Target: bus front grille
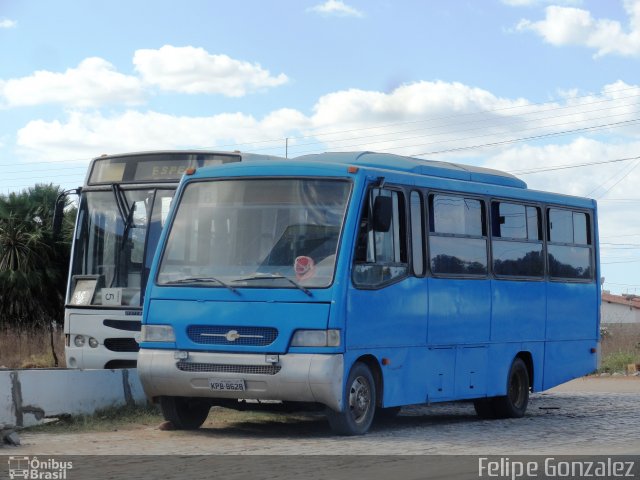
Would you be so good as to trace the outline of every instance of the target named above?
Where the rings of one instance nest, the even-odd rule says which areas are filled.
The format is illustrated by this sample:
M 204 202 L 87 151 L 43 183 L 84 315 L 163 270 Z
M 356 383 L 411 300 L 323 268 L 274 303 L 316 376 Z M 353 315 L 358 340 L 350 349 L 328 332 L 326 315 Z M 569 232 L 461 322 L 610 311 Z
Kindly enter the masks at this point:
M 105 348 L 111 351 L 118 352 L 139 352 L 139 346 L 135 339 L 131 338 L 107 338 L 104 342 Z
M 192 325 L 187 328 L 187 334 L 190 340 L 197 344 L 216 345 L 260 346 L 266 346 L 272 344 L 277 337 L 278 333 L 277 329 L 270 327 L 251 327 L 229 326 Z
M 275 375 L 281 370 L 281 366 L 277 365 L 248 365 L 220 364 L 202 363 L 181 361 L 176 363 L 176 366 L 179 370 L 187 372 L 226 373 L 249 374 L 256 375 Z

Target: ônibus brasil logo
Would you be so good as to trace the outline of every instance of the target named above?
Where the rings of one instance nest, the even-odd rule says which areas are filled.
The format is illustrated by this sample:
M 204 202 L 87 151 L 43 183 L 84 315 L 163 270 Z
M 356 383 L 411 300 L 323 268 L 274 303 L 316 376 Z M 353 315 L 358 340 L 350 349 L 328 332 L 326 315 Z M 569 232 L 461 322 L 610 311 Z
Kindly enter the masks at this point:
M 48 480 L 67 480 L 67 471 L 73 468 L 72 461 L 60 461 L 55 459 L 49 458 L 42 460 L 37 457 L 31 458 L 27 456 L 10 456 L 8 460 L 9 474 L 10 479 Z

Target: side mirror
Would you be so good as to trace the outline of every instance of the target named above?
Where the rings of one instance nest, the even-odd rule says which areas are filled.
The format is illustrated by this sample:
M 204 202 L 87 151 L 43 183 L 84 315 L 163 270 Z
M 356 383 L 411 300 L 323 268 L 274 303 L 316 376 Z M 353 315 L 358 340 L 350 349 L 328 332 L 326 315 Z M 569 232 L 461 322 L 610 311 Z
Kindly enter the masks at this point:
M 379 232 L 387 232 L 390 230 L 392 217 L 392 197 L 377 196 L 374 201 L 372 221 L 373 230 Z
M 66 192 L 58 196 L 55 204 L 53 217 L 52 224 L 52 231 L 54 239 L 58 239 L 61 230 L 64 213 L 64 208 L 66 204 Z
M 61 231 L 64 215 L 64 209 L 67 203 L 66 199 L 69 193 L 80 195 L 81 187 L 76 188 L 78 189 L 73 189 L 65 191 L 60 193 L 56 199 L 55 203 L 53 216 L 52 223 L 52 232 L 54 240 L 58 239 Z

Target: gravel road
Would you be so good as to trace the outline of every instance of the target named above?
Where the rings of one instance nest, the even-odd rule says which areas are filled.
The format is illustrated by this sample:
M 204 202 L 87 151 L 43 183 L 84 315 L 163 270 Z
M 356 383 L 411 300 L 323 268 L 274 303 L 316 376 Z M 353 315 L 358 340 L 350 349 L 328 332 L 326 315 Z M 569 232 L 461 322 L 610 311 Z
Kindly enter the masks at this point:
M 527 414 L 523 419 L 483 420 L 476 417 L 471 403 L 453 403 L 407 407 L 395 420 L 376 423 L 366 436 L 348 438 L 333 436 L 323 416 L 284 417 L 275 415 L 272 419 L 256 421 L 249 415 L 240 415 L 235 422 L 217 422 L 215 408 L 204 427 L 197 431 L 190 432 L 161 430 L 156 427 L 136 427 L 110 432 L 71 433 L 67 434 L 22 433 L 22 446 L 2 454 L 42 455 L 217 454 L 297 455 L 458 454 L 506 455 L 527 454 L 555 455 L 566 454 L 640 454 L 640 376 L 578 379 L 544 393 L 532 395 Z

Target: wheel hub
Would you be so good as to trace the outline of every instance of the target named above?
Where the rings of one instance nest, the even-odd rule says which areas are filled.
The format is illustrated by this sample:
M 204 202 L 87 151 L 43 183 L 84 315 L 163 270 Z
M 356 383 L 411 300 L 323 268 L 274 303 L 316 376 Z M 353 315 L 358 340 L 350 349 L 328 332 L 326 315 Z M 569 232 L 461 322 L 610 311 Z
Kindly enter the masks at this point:
M 366 380 L 362 377 L 357 377 L 351 385 L 349 399 L 349 406 L 355 421 L 358 422 L 365 418 L 371 404 L 371 398 L 369 386 Z

